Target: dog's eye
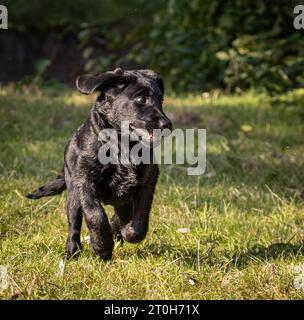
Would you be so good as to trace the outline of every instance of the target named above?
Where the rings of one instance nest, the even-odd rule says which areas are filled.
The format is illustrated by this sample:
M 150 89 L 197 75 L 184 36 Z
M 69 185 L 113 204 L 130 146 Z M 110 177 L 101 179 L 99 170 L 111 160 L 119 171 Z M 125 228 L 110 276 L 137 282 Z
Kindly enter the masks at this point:
M 123 82 L 119 82 L 115 85 L 120 89 L 123 89 L 125 85 L 125 83 Z
M 145 104 L 146 102 L 146 97 L 142 96 L 139 96 L 135 98 L 135 102 L 139 103 L 140 104 Z

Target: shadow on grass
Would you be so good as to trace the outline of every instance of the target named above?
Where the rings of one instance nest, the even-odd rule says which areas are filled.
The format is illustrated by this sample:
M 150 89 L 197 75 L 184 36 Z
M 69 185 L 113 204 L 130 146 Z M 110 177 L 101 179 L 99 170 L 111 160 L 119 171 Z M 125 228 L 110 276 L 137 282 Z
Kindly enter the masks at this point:
M 233 267 L 240 270 L 246 268 L 251 262 L 272 262 L 279 259 L 282 260 L 286 260 L 304 254 L 304 242 L 299 244 L 283 243 L 275 243 L 269 246 L 255 245 L 249 248 L 244 249 L 244 251 L 236 254 L 231 257 L 223 252 L 222 254 L 212 252 L 214 247 L 211 246 L 204 254 L 200 253 L 199 263 L 200 267 L 209 266 L 207 267 L 212 267 L 216 266 L 220 268 L 224 268 L 227 271 Z M 172 245 L 165 243 L 160 244 L 156 243 L 151 243 L 143 248 L 137 248 L 136 253 L 137 257 L 141 259 L 146 259 L 148 255 L 155 257 L 168 257 L 168 265 L 173 264 L 179 265 L 198 270 L 197 250 L 193 248 L 178 248 Z
M 240 269 L 245 268 L 250 262 L 255 261 L 260 261 L 264 262 L 273 260 L 282 259 L 284 260 L 290 258 L 294 257 L 298 255 L 304 255 L 304 242 L 299 244 L 283 243 L 275 243 L 269 246 L 256 245 L 246 250 L 246 252 L 235 255 L 232 258 L 231 265 L 233 265 Z

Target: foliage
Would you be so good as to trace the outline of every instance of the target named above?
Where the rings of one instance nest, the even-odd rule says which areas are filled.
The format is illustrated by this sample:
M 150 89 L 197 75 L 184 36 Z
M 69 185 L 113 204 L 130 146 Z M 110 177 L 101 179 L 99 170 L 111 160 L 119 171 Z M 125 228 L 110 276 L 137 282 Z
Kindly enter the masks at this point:
M 140 49 L 133 56 L 138 61 L 157 69 L 164 75 L 173 89 L 189 90 L 193 89 L 204 90 L 224 84 L 229 91 L 238 88 L 245 89 L 250 87 L 263 88 L 272 92 L 283 90 L 287 88 L 304 85 L 303 69 L 304 65 L 304 48 L 302 44 L 303 33 L 293 28 L 293 11 L 296 1 L 280 1 L 276 2 L 264 1 L 243 1 L 239 0 L 219 1 L 190 0 L 169 0 L 166 10 L 156 15 L 153 26 L 147 40 L 142 43 Z
M 147 67 L 155 69 L 165 78 L 167 87 L 175 91 L 208 91 L 215 88 L 224 87 L 229 91 L 238 91 L 250 88 L 265 90 L 271 93 L 277 93 L 292 88 L 304 86 L 304 77 L 303 72 L 304 62 L 303 31 L 294 29 L 293 24 L 293 10 L 298 1 L 294 0 L 269 1 L 233 0 L 222 1 L 190 0 L 149 1 L 141 0 L 132 0 L 127 2 L 122 0 L 105 1 L 89 0 L 79 0 L 59 2 L 47 0 L 42 1 L 34 0 L 25 2 L 21 0 L 6 0 L 10 15 L 10 28 L 28 32 L 34 30 L 42 32 L 53 30 L 63 33 L 70 32 L 78 34 L 79 44 L 83 51 L 86 71 L 98 72 L 113 68 L 119 65 L 129 68 L 136 67 Z
M 9 28 L 27 32 L 35 30 L 42 32 L 53 29 L 63 32 L 78 32 L 82 24 L 90 24 L 100 22 L 104 24 L 121 22 L 124 20 L 130 21 L 126 17 L 139 7 L 144 9 L 144 13 L 151 11 L 153 7 L 152 4 L 143 6 L 143 0 L 130 0 L 127 2 L 123 0 L 69 0 L 65 1 L 39 0 L 31 0 L 27 1 L 21 0 L 3 0 L 2 3 L 7 6 L 9 13 Z M 155 2 L 156 6 L 159 0 L 156 0 Z

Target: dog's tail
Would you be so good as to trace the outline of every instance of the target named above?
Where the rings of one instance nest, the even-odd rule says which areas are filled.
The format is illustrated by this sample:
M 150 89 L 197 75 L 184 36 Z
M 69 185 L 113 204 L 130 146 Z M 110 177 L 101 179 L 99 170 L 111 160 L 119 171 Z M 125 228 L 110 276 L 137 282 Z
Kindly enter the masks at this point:
M 43 197 L 51 196 L 56 195 L 61 193 L 66 189 L 66 185 L 64 177 L 64 171 L 62 170 L 57 176 L 54 180 L 48 182 L 43 186 L 34 191 L 26 196 L 27 198 L 32 199 L 39 199 Z

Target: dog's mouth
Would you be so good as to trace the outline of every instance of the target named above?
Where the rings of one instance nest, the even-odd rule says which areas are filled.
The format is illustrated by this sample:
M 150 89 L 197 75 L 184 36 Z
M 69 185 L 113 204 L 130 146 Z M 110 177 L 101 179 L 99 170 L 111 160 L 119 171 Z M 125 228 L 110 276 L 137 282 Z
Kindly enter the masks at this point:
M 140 136 L 142 141 L 144 142 L 148 142 L 148 143 L 160 141 L 162 136 L 167 136 L 170 131 L 171 134 L 171 125 L 170 127 L 161 129 L 156 124 L 152 123 L 148 123 L 148 124 L 140 122 L 134 122 L 129 125 L 131 136 L 134 135 L 137 137 Z M 163 129 L 167 129 L 167 130 L 166 134 L 163 134 Z
M 156 134 L 153 129 L 150 129 L 143 125 L 134 124 L 130 124 L 130 136 L 135 138 L 136 139 L 139 137 L 143 140 L 147 142 L 152 142 L 156 140 Z

